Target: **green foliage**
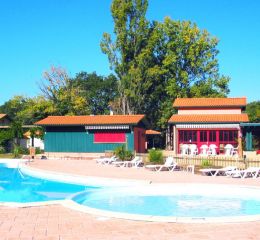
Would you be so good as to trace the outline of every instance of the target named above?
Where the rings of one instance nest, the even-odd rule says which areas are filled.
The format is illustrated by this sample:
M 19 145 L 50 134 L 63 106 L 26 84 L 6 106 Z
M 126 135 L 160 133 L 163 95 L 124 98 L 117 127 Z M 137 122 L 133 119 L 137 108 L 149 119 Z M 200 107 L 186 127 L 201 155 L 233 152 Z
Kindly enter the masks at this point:
M 6 113 L 13 121 L 17 121 L 22 123 L 23 124 L 31 125 L 37 121 L 46 117 L 49 115 L 53 115 L 54 114 L 54 110 L 51 101 L 47 100 L 42 96 L 38 96 L 33 98 L 28 98 L 21 96 L 14 96 L 13 98 L 6 102 L 1 106 L 0 107 L 0 112 L 2 113 Z
M 142 52 L 145 47 L 150 36 L 149 24 L 145 17 L 146 12 L 148 5 L 148 0 L 135 0 L 131 1 L 117 0 L 113 0 L 111 7 L 111 13 L 115 23 L 114 32 L 117 36 L 114 42 L 109 33 L 104 33 L 103 38 L 100 45 L 102 50 L 108 57 L 110 64 L 110 66 L 115 72 L 119 81 L 119 97 L 117 106 L 121 109 L 117 110 L 124 114 L 136 112 L 135 105 L 137 109 L 139 105 L 138 99 L 135 99 L 137 94 L 142 104 L 145 96 L 142 95 L 142 90 L 145 86 L 141 83 L 146 79 L 141 79 L 144 75 L 138 65 L 140 65 L 137 58 L 140 57 L 140 63 L 145 57 L 145 53 Z M 145 71 L 147 67 L 143 65 Z M 147 82 L 149 86 L 151 84 Z
M 35 152 L 35 154 L 41 154 L 45 151 L 42 150 L 38 147 L 36 147 Z
M 260 101 L 256 101 L 249 103 L 246 107 L 246 111 L 249 117 L 250 122 L 260 122 Z
M 13 121 L 11 124 L 11 129 L 10 127 L 12 135 L 12 136 L 14 139 L 14 143 L 19 145 L 19 138 L 20 140 L 23 136 L 23 134 L 22 123 L 19 121 Z
M 13 98 L 6 102 L 1 106 L 0 107 L 0 112 L 3 113 L 7 114 L 11 119 L 16 120 L 17 120 L 18 117 L 17 114 L 23 111 L 25 107 L 27 99 L 23 96 L 14 96 Z
M 151 149 L 150 148 L 148 157 L 150 162 L 155 163 L 162 164 L 163 162 L 163 155 L 162 150 Z
M 13 148 L 13 152 L 14 158 L 17 158 L 21 155 L 28 155 L 29 153 L 29 149 L 19 146 L 15 144 L 14 144 Z
M 81 96 L 81 90 L 74 84 L 72 79 L 70 79 L 65 69 L 58 67 L 53 66 L 49 71 L 45 71 L 43 75 L 43 80 L 41 86 L 40 84 L 40 89 L 43 93 L 44 97 L 52 103 L 53 111 L 56 115 L 80 115 L 89 114 L 90 112 L 88 105 L 85 98 Z
M 19 147 L 16 145 L 14 145 L 13 152 L 14 158 L 18 158 L 19 156 Z
M 126 150 L 126 149 L 125 145 L 120 145 L 122 146 L 118 146 L 114 151 L 115 156 L 117 156 L 120 160 L 125 161 L 125 160 L 129 160 L 133 157 L 133 153 L 129 150 Z
M 13 137 L 13 135 L 10 129 L 1 129 L 0 132 L 0 146 L 5 146 L 9 140 L 11 140 Z
M 100 76 L 95 73 L 89 74 L 85 72 L 78 73 L 75 78 L 69 78 L 65 70 L 58 68 L 53 68 L 45 73 L 41 88 L 43 95 L 37 96 L 33 98 L 30 98 L 22 96 L 16 96 L 3 104 L 0 108 L 0 113 L 5 113 L 14 121 L 27 125 L 31 125 L 43 118 L 52 115 L 63 115 L 108 114 L 109 112 L 109 104 L 118 96 L 118 83 L 116 77 L 112 74 L 106 77 Z
M 212 166 L 212 163 L 207 159 L 203 159 L 201 163 L 201 167 L 204 168 L 206 168 Z
M 0 145 L 0 154 L 2 154 L 6 153 L 6 151 L 4 147 Z
M 85 72 L 80 72 L 73 81 L 74 81 L 75 86 L 79 87 L 81 92 L 81 96 L 85 98 L 88 103 L 91 114 L 97 115 L 100 114 L 108 114 L 109 110 L 108 105 L 112 101 L 117 97 L 118 93 L 118 89 L 117 80 L 115 76 L 111 74 L 107 77 L 100 76 L 95 73 L 96 72 L 89 74 Z
M 174 111 L 171 103 L 178 97 L 225 97 L 229 92 L 228 84 L 229 78 L 219 74 L 218 52 L 218 40 L 205 30 L 201 30 L 196 24 L 189 21 L 175 21 L 168 17 L 162 22 L 147 20 L 146 15 L 148 7 L 148 0 L 112 0 L 111 11 L 114 22 L 114 34 L 104 33 L 100 45 L 103 52 L 107 55 L 111 68 L 116 76 L 110 75 L 106 77 L 100 76 L 94 73 L 79 72 L 74 79 L 69 77 L 66 71 L 59 67 L 53 67 L 44 73 L 42 83 L 40 87 L 43 95 L 32 98 L 21 96 L 15 96 L 0 107 L 0 112 L 8 114 L 12 120 L 26 124 L 31 124 L 50 115 L 73 115 L 96 114 L 107 114 L 109 104 L 116 114 L 146 114 L 148 120 L 151 124 L 150 128 L 166 128 L 167 122 Z M 259 101 L 255 104 L 248 105 L 247 110 L 251 121 L 259 122 Z
M 110 34 L 104 32 L 101 44 L 101 49 L 108 57 L 111 68 L 115 71 L 119 84 L 119 97 L 114 102 L 113 106 L 117 108 L 117 112 L 125 114 L 137 113 L 145 113 L 149 121 L 156 124 L 150 127 L 158 127 L 165 128 L 168 120 L 174 111 L 172 105 L 173 100 L 178 97 L 224 97 L 228 94 L 229 90 L 228 86 L 229 78 L 219 74 L 219 69 L 217 57 L 219 51 L 217 48 L 218 40 L 210 35 L 206 30 L 200 30 L 197 25 L 188 21 L 174 21 L 168 17 L 162 22 L 149 22 L 145 17 L 148 6 L 148 0 L 114 0 L 111 7 L 111 11 L 114 22 L 114 27 L 115 39 L 113 40 Z

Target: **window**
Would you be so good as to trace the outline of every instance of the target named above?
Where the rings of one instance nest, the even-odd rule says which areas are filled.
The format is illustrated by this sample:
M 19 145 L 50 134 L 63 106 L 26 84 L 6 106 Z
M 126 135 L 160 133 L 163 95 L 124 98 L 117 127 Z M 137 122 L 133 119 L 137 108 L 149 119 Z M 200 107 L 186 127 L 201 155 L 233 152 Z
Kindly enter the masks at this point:
M 207 142 L 208 141 L 207 138 L 207 131 L 200 131 L 200 142 Z
M 219 131 L 219 138 L 220 142 L 236 142 L 238 137 L 238 132 L 233 130 L 223 130 Z
M 184 143 L 198 142 L 197 141 L 197 131 L 184 130 L 180 130 L 179 133 L 179 142 Z
M 99 133 L 94 133 L 94 143 L 125 143 L 126 141 L 126 134 L 122 132 L 97 132 Z
M 216 142 L 216 131 L 209 131 L 209 142 Z

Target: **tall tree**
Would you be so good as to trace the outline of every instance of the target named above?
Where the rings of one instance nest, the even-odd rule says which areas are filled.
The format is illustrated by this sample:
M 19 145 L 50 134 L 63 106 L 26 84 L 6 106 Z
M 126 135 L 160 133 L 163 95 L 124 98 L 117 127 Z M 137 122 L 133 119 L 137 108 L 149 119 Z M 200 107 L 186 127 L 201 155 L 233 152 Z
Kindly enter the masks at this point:
M 51 101 L 53 108 L 53 112 L 57 115 L 78 115 L 89 114 L 90 112 L 88 104 L 85 98 L 81 96 L 81 90 L 75 86 L 72 79 L 68 75 L 65 69 L 58 67 L 53 67 L 48 71 L 44 72 L 43 81 L 40 86 L 40 90 L 41 90 L 45 98 Z
M 260 122 L 260 101 L 256 101 L 249 103 L 246 107 L 246 111 L 249 117 L 250 122 Z
M 13 121 L 10 128 L 11 130 L 12 135 L 14 139 L 14 143 L 15 145 L 19 145 L 19 142 L 22 137 L 23 137 L 23 133 L 22 124 L 20 121 Z
M 42 96 L 37 96 L 33 98 L 26 97 L 22 96 L 14 96 L 14 97 L 6 102 L 1 106 L 0 107 L 0 112 L 3 113 L 7 114 L 13 121 L 17 121 L 22 123 L 24 125 L 30 125 L 39 120 L 48 116 L 48 115 L 52 115 L 55 114 L 54 109 L 52 105 L 52 102 L 46 99 Z
M 219 70 L 217 56 L 218 52 L 217 48 L 218 40 L 210 35 L 206 30 L 201 31 L 196 25 L 188 21 L 174 21 L 169 18 L 165 18 L 164 22 L 149 22 L 145 17 L 148 5 L 148 1 L 142 0 L 114 0 L 111 7 L 111 11 L 114 22 L 115 41 L 113 42 L 110 34 L 104 33 L 101 43 L 101 49 L 108 57 L 111 67 L 116 73 L 119 83 L 119 91 L 120 97 L 115 105 L 120 108 L 121 113 L 146 113 L 150 121 L 155 123 L 153 127 L 165 127 L 168 119 L 173 112 L 172 103 L 176 97 L 200 97 L 225 96 L 229 92 L 228 83 L 230 78 L 219 75 Z
M 109 111 L 109 105 L 111 101 L 114 101 L 118 94 L 117 84 L 117 80 L 115 76 L 111 74 L 110 76 L 105 77 L 98 75 L 94 72 L 89 74 L 85 72 L 81 72 L 76 75 L 76 77 L 73 81 L 76 87 L 80 88 L 81 92 L 81 96 L 85 98 L 89 105 L 90 113 L 95 115 L 102 114 L 107 114 Z
M 145 17 L 146 12 L 148 5 L 148 0 L 113 0 L 111 7 L 111 13 L 115 23 L 114 32 L 116 36 L 116 40 L 113 42 L 110 34 L 106 33 L 103 34 L 103 38 L 101 42 L 101 48 L 104 53 L 107 54 L 110 62 L 110 66 L 115 72 L 119 81 L 119 93 L 120 109 L 123 114 L 135 112 L 135 105 L 131 103 L 131 97 L 134 90 L 134 83 L 130 73 L 131 69 L 136 65 L 136 57 L 140 55 L 147 42 L 149 35 L 149 24 Z
M 24 96 L 18 95 L 16 96 L 15 96 L 11 99 L 6 102 L 1 106 L 0 107 L 0 112 L 3 113 L 7 114 L 11 119 L 17 121 L 15 120 L 22 121 L 22 119 L 16 114 L 24 110 L 26 102 L 27 102 L 27 98 Z
M 165 78 L 165 101 L 163 102 L 161 110 L 162 116 L 160 120 L 160 125 L 163 126 L 165 122 L 173 112 L 172 105 L 173 100 L 178 97 L 225 97 L 229 92 L 228 84 L 229 78 L 219 74 L 219 67 L 217 57 L 219 52 L 217 48 L 218 41 L 217 38 L 213 37 L 205 30 L 200 30 L 197 25 L 188 21 L 174 21 L 167 17 L 163 23 L 158 23 L 157 25 L 162 37 L 161 42 L 164 49 L 164 54 L 162 62 L 163 73 Z

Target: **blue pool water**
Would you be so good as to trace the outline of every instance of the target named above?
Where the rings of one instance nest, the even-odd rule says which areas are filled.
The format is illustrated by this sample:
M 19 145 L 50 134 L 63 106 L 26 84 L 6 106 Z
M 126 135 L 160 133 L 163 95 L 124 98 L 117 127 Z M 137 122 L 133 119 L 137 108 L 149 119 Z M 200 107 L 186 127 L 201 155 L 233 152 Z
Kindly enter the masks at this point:
M 93 208 L 101 209 L 106 211 L 110 211 L 124 213 L 157 216 L 167 216 L 203 218 L 210 217 L 225 217 L 240 216 L 260 214 L 260 198 L 243 198 L 219 196 L 211 196 L 191 194 L 172 194 L 168 195 L 167 193 L 163 195 L 151 194 L 144 194 L 139 195 L 134 193 L 124 193 L 108 191 L 96 191 L 86 195 L 83 193 L 76 196 L 73 200 L 83 205 Z
M 33 177 L 23 174 L 19 168 L 7 168 L 4 164 L 0 164 L 0 202 L 20 202 L 18 203 L 35 202 L 53 200 L 59 200 L 64 199 L 71 195 L 81 191 L 96 189 L 92 187 L 79 185 L 47 180 Z
M 151 185 L 126 187 L 97 187 L 66 183 L 33 177 L 25 174 L 18 168 L 9 168 L 4 164 L 0 164 L 0 202 L 16 202 L 20 203 L 46 201 L 53 200 L 60 200 L 70 198 L 79 204 L 89 207 L 102 210 L 123 213 L 158 216 L 195 217 L 226 217 L 252 215 L 260 214 L 260 193 L 259 188 L 236 187 L 214 186 L 210 185 L 206 186 L 186 185 L 185 184 L 172 186 L 160 187 Z

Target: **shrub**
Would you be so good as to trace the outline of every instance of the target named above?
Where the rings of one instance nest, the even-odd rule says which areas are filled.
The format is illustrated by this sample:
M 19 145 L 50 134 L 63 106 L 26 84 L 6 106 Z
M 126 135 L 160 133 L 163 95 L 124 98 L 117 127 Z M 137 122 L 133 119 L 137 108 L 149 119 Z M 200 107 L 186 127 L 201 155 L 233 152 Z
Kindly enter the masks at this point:
M 122 146 L 118 146 L 114 151 L 115 156 L 116 156 L 120 159 L 124 161 L 125 160 L 129 160 L 133 157 L 133 153 L 129 150 L 126 150 L 126 149 L 125 145 L 120 145 Z
M 212 166 L 212 164 L 208 159 L 204 159 L 203 161 L 202 159 L 201 167 L 203 168 Z
M 4 147 L 2 146 L 0 146 L 0 154 L 4 154 L 6 152 Z
M 42 151 L 39 147 L 36 147 L 35 152 L 35 154 L 39 154 L 43 153 L 43 149 Z
M 14 146 L 13 150 L 14 158 L 15 158 L 19 157 L 19 146 L 15 145 Z
M 29 149 L 19 146 L 15 144 L 13 149 L 13 153 L 15 158 L 19 157 L 20 154 L 24 155 L 28 155 L 29 153 Z
M 155 163 L 163 163 L 163 155 L 162 150 L 151 149 L 150 148 L 148 157 L 150 162 Z

